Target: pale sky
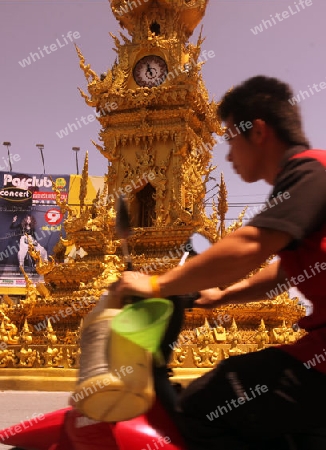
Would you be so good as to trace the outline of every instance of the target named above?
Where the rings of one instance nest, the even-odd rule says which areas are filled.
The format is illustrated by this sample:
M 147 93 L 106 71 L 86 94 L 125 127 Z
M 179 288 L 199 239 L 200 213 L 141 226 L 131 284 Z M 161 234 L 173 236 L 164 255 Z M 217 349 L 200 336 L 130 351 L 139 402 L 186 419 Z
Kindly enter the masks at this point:
M 86 91 L 86 83 L 73 44 L 68 36 L 69 31 L 75 33 L 72 38 L 81 49 L 88 63 L 99 74 L 111 68 L 116 56 L 112 49 L 113 43 L 108 31 L 118 34 L 120 28 L 110 9 L 108 0 L 54 0 L 12 0 L 0 2 L 0 14 L 2 25 L 0 30 L 1 54 L 1 113 L 0 134 L 2 141 L 11 141 L 10 151 L 15 157 L 13 172 L 43 173 L 41 157 L 36 144 L 43 143 L 46 173 L 59 174 L 76 173 L 74 146 L 81 147 L 78 157 L 80 169 L 87 149 L 89 153 L 89 175 L 103 175 L 107 169 L 107 162 L 91 143 L 91 139 L 98 141 L 99 125 L 97 121 L 85 125 L 60 139 L 56 133 L 82 117 L 93 113 L 80 96 L 77 86 Z M 203 69 L 203 74 L 210 96 L 218 99 L 231 87 L 251 76 L 262 74 L 279 77 L 293 86 L 295 93 L 326 80 L 326 63 L 325 52 L 326 34 L 324 20 L 326 13 L 326 0 L 304 0 L 310 6 L 300 7 L 299 1 L 285 0 L 210 0 L 202 24 L 205 41 L 201 49 L 214 52 L 215 57 L 209 59 Z M 271 188 L 263 182 L 247 185 L 242 182 L 225 161 L 228 144 L 217 144 L 214 150 L 214 163 L 218 165 L 217 174 L 224 173 L 231 204 L 262 202 Z M 325 138 L 325 109 L 326 90 L 322 90 L 301 102 L 306 132 L 314 147 L 324 148 Z M 42 51 L 45 45 L 48 49 L 49 55 L 43 50 L 43 57 L 22 66 L 23 62 L 30 54 Z M 0 146 L 0 170 L 6 170 L 7 147 Z M 229 218 L 236 217 L 241 208 L 230 206 Z M 61 43 L 55 51 L 51 51 L 49 45 L 57 43 Z M 195 41 L 199 30 L 199 26 L 190 40 Z M 262 31 L 252 31 L 256 26 L 261 26 Z

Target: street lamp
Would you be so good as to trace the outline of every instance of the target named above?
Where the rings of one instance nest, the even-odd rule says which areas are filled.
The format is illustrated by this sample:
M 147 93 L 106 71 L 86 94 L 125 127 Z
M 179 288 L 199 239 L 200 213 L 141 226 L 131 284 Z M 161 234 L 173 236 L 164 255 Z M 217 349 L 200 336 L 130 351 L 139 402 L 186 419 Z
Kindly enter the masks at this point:
M 11 173 L 12 170 L 12 166 L 10 157 L 10 153 L 9 148 L 11 145 L 11 143 L 9 142 L 3 142 L 3 145 L 7 147 L 8 155 L 8 162 L 10 170 Z
M 43 152 L 44 146 L 43 144 L 36 144 L 36 147 L 40 150 L 43 166 L 43 171 L 45 175 L 45 165 Z
M 80 150 L 80 147 L 72 147 L 72 150 L 76 152 L 76 162 L 77 176 L 79 173 L 78 161 L 78 157 L 77 155 Z

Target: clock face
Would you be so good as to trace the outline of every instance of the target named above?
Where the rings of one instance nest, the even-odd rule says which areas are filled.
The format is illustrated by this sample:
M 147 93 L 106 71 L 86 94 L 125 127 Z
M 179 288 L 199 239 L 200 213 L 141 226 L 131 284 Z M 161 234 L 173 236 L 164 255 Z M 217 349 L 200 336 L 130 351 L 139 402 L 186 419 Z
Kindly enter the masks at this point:
M 148 55 L 139 60 L 136 64 L 133 71 L 133 75 L 136 82 L 139 86 L 144 87 L 150 87 L 158 86 L 163 83 L 168 73 L 167 63 L 161 57 L 154 55 Z

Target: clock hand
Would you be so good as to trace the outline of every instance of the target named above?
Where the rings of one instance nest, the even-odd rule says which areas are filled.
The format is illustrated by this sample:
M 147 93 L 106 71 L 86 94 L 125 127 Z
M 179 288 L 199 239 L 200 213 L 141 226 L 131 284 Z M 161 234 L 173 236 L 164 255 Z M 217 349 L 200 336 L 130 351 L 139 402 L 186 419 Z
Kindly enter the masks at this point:
M 153 77 L 153 70 L 147 62 L 147 69 L 146 73 L 149 73 L 149 76 L 152 77 Z

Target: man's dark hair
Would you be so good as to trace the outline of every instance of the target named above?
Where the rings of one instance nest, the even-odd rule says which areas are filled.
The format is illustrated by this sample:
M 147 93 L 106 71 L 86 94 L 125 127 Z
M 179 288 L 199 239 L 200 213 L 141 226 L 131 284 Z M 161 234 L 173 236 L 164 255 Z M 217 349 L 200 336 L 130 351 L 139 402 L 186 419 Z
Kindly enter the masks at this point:
M 292 105 L 289 101 L 293 96 L 292 88 L 286 84 L 275 78 L 263 76 L 257 76 L 248 79 L 225 94 L 220 103 L 218 109 L 218 115 L 221 121 L 225 121 L 231 117 L 236 126 L 243 120 L 252 122 L 256 119 L 264 120 L 268 125 L 272 127 L 280 140 L 289 145 L 302 145 L 309 149 L 310 144 L 302 128 L 302 121 L 300 111 L 297 104 Z M 250 133 L 250 128 L 244 134 Z

